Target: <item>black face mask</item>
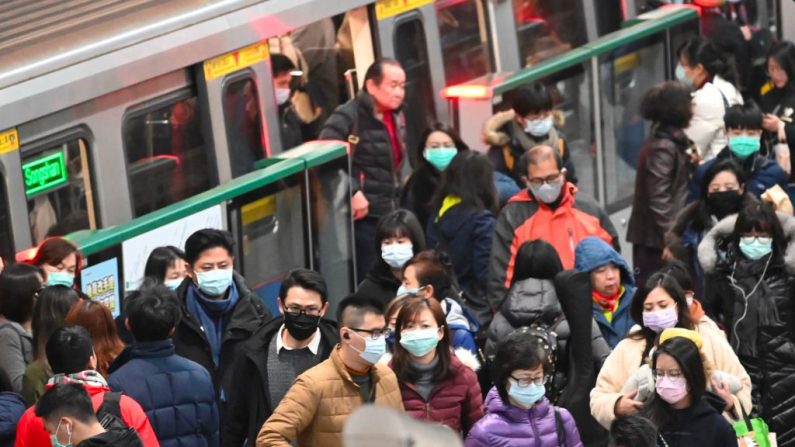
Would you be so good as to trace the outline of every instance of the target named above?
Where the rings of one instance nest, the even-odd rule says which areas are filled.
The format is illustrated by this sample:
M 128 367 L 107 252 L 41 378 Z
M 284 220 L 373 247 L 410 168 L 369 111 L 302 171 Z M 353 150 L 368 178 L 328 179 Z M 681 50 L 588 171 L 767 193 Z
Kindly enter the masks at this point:
M 709 193 L 707 197 L 707 201 L 708 210 L 719 219 L 722 219 L 727 216 L 739 212 L 742 202 L 742 194 L 738 191 L 729 190 L 731 191 L 725 191 Z
M 313 335 L 316 332 L 321 316 L 313 317 L 302 313 L 296 316 L 292 315 L 286 311 L 284 314 L 284 323 L 286 328 L 292 337 L 300 341 L 305 340 Z

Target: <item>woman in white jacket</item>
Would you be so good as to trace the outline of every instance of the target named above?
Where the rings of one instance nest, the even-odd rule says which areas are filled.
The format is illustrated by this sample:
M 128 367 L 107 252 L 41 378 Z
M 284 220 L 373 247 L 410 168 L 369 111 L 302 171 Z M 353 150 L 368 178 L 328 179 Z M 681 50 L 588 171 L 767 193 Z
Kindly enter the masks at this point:
M 727 108 L 734 105 L 743 104 L 743 99 L 736 85 L 736 72 L 733 63 L 709 41 L 701 37 L 695 37 L 684 44 L 678 49 L 679 64 L 676 69 L 676 75 L 679 80 L 692 86 L 693 116 L 685 133 L 699 147 L 703 161 L 711 159 L 727 145 L 728 141 L 724 131 L 724 115 Z

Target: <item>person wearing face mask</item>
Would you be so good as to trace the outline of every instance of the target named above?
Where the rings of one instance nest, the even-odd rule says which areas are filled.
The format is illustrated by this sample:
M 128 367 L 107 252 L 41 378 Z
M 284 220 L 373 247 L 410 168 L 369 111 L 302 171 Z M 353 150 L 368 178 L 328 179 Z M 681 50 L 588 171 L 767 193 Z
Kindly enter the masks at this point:
M 471 362 L 472 356 L 467 353 L 461 358 L 451 350 L 450 335 L 441 305 L 434 298 L 410 298 L 402 307 L 398 315 L 396 341 L 390 366 L 398 378 L 403 404 L 407 413 L 417 419 L 440 423 L 448 426 L 457 432 L 467 433 L 475 422 L 483 416 L 483 401 L 476 373 L 479 364 Z
M 490 146 L 487 154 L 495 167 L 496 171 L 509 176 L 514 179 L 519 187 L 524 187 L 522 177 L 526 174 L 520 159 L 527 151 L 536 146 L 545 145 L 554 148 L 560 155 L 566 170 L 566 179 L 576 184 L 574 167 L 564 135 L 559 129 L 563 127 L 563 116 L 554 109 L 553 99 L 548 87 L 537 81 L 513 91 L 512 110 L 498 113 L 485 122 L 483 133 L 483 141 Z
M 740 405 L 746 409 L 751 408 L 751 381 L 747 372 L 723 335 L 699 322 L 692 322 L 684 292 L 675 279 L 663 273 L 657 273 L 648 280 L 644 288 L 640 289 L 633 300 L 630 312 L 637 325 L 630 332 L 614 349 L 608 357 L 598 375 L 595 387 L 590 392 L 590 402 L 591 414 L 603 427 L 608 428 L 617 416 L 626 416 L 638 414 L 644 403 L 636 399 L 638 390 L 623 392 L 625 384 L 635 375 L 642 365 L 649 362 L 652 349 L 660 333 L 666 329 L 674 327 L 695 330 L 703 341 L 703 354 L 715 370 L 721 371 L 739 380 L 741 388 L 735 395 L 730 392 L 727 384 L 712 382 L 712 388 L 723 402 L 724 416 L 732 422 L 740 417 Z
M 663 260 L 678 259 L 686 264 L 695 278 L 695 295 L 702 299 L 702 304 L 708 315 L 713 315 L 711 303 L 707 301 L 704 291 L 705 276 L 697 255 L 697 247 L 709 230 L 718 222 L 729 215 L 736 214 L 743 206 L 758 200 L 754 195 L 745 193 L 746 174 L 742 167 L 732 157 L 714 162 L 705 172 L 701 181 L 700 194 L 697 200 L 689 204 L 679 212 L 673 225 L 665 237 L 666 247 L 663 251 Z
M 731 424 L 721 416 L 722 407 L 724 402 L 707 391 L 708 378 L 699 348 L 691 339 L 680 337 L 673 337 L 660 344 L 653 356 L 651 365 L 655 384 L 655 395 L 643 408 L 641 413 L 652 421 L 659 429 L 660 445 L 688 447 L 723 447 L 737 445 L 737 436 Z
M 727 140 L 724 130 L 723 117 L 729 107 L 743 104 L 743 98 L 736 86 L 737 78 L 735 65 L 711 41 L 699 36 L 686 41 L 677 51 L 679 62 L 674 73 L 678 80 L 691 86 L 693 90 L 693 115 L 685 132 L 699 149 L 703 160 L 710 160 L 716 156 L 718 152 L 726 146 Z
M 700 196 L 702 179 L 706 171 L 719 160 L 730 158 L 735 159 L 742 167 L 747 179 L 746 186 L 748 192 L 760 197 L 769 189 L 777 185 L 786 191 L 788 175 L 774 159 L 760 153 L 761 145 L 763 114 L 755 103 L 750 102 L 746 104 L 728 108 L 724 118 L 726 135 L 728 136 L 728 145 L 720 151 L 714 159 L 702 164 L 696 169 L 690 184 L 689 198 L 691 201 Z
M 320 274 L 310 270 L 298 269 L 290 272 L 281 283 L 278 301 L 281 317 L 273 319 L 258 329 L 245 344 L 241 355 L 234 363 L 234 376 L 256 378 L 256 380 L 238 381 L 229 392 L 230 407 L 222 432 L 223 446 L 242 446 L 247 438 L 251 446 L 263 424 L 277 407 L 296 378 L 312 367 L 327 359 L 339 340 L 336 322 L 324 318 L 328 307 L 328 300 L 326 283 Z
M 400 206 L 413 212 L 417 217 L 424 229 L 433 211 L 431 200 L 434 194 L 438 190 L 444 173 L 455 156 L 460 152 L 469 151 L 469 147 L 460 138 L 454 129 L 441 123 L 436 123 L 423 133 L 415 150 L 415 155 L 418 162 L 405 184 L 401 189 Z
M 45 274 L 44 278 L 46 285 L 62 285 L 70 287 L 74 287 L 82 265 L 82 258 L 76 246 L 65 239 L 58 237 L 53 237 L 47 239 L 40 244 L 33 259 L 29 262 L 42 269 Z
M 498 445 L 508 447 L 531 446 L 546 447 L 579 447 L 583 445 L 575 421 L 568 410 L 554 406 L 545 396 L 546 386 L 550 379 L 549 372 L 552 368 L 552 361 L 544 345 L 545 341 L 536 336 L 527 328 L 521 328 L 514 331 L 499 343 L 495 359 L 493 373 L 494 386 L 489 390 L 486 399 L 486 415 L 472 428 L 465 443 L 465 447 L 487 447 Z
M 301 121 L 291 100 L 293 75 L 296 71 L 296 66 L 287 56 L 280 54 L 272 54 L 270 58 L 273 80 L 274 96 L 278 107 L 281 141 L 284 150 L 298 146 L 304 142 L 302 136 Z
M 341 446 L 343 426 L 352 412 L 364 404 L 375 404 L 389 407 L 402 413 L 404 410 L 396 377 L 391 369 L 378 362 L 386 351 L 386 323 L 383 313 L 383 304 L 379 300 L 353 295 L 342 300 L 338 307 L 338 315 L 340 343 L 332 351 L 329 358 L 300 375 L 260 430 L 256 440 L 256 447 L 287 447 L 293 445 L 335 447 Z
M 50 434 L 52 447 L 96 447 L 100 446 L 119 447 L 144 447 L 134 428 L 129 427 L 125 429 L 113 428 L 108 430 L 101 425 L 92 407 L 91 399 L 82 386 L 75 384 L 55 385 L 45 393 L 35 407 L 36 415 L 44 420 L 44 424 Z
M 239 355 L 244 342 L 266 321 L 270 320 L 271 316 L 261 299 L 246 286 L 244 278 L 234 270 L 234 240 L 228 232 L 215 229 L 202 229 L 193 233 L 185 242 L 185 250 L 189 280 L 183 281 L 176 291 L 183 315 L 176 329 L 173 339 L 177 354 L 199 363 L 210 372 L 219 400 L 219 410 L 223 421 L 227 400 L 224 390 L 231 388 L 235 381 L 232 369 L 233 362 Z
M 187 276 L 187 265 L 185 253 L 177 247 L 171 246 L 156 247 L 150 254 L 144 268 L 144 277 L 153 279 L 155 284 L 163 284 L 171 290 L 175 290 L 180 286 Z
M 662 267 L 658 272 L 666 274 L 673 277 L 684 291 L 689 310 L 692 320 L 705 328 L 710 328 L 725 335 L 723 331 L 711 317 L 707 315 L 701 303 L 701 298 L 695 293 L 696 287 L 693 278 L 686 264 L 678 260 L 672 260 Z
M 683 131 L 692 117 L 692 108 L 689 88 L 680 82 L 670 81 L 656 85 L 646 93 L 640 107 L 642 116 L 652 123 L 652 132 L 641 149 L 635 184 L 635 192 L 627 232 L 627 241 L 633 243 L 633 265 L 637 272 L 637 281 L 642 283 L 663 264 L 662 253 L 665 246 L 664 235 L 670 229 L 678 212 L 685 204 L 689 179 L 694 168 L 693 157 L 689 154 L 692 144 Z
M 595 236 L 612 245 L 616 250 L 620 251 L 619 237 L 606 212 L 591 199 L 577 193 L 577 187 L 565 180 L 563 162 L 559 153 L 549 146 L 536 146 L 528 151 L 524 158 L 527 175 L 527 188 L 512 198 L 501 211 L 496 221 L 489 263 L 488 302 L 492 309 L 496 312 L 511 283 L 515 266 L 515 257 L 519 247 L 528 240 L 544 239 L 556 249 L 565 270 L 574 267 L 574 251 L 577 244 L 586 237 Z
M 732 346 L 750 375 L 754 385 L 753 404 L 768 423 L 771 431 L 778 434 L 779 445 L 792 445 L 795 441 L 795 415 L 787 398 L 795 391 L 795 332 L 792 325 L 795 320 L 795 306 L 792 299 L 795 261 L 792 257 L 795 244 L 795 221 L 793 217 L 775 213 L 767 203 L 757 203 L 742 209 L 736 217 L 727 218 L 712 229 L 699 247 L 699 258 L 706 272 L 715 276 L 714 287 L 708 288 L 706 293 L 714 295 L 716 320 L 725 327 Z M 765 392 L 774 388 L 777 392 Z M 717 250 L 724 245 L 725 250 Z
M 765 131 L 763 138 L 773 148 L 776 158 L 790 175 L 790 181 L 793 181 L 792 172 L 792 159 L 795 152 L 795 111 L 795 43 L 788 41 L 781 41 L 772 45 L 766 59 L 768 81 L 761 89 L 760 107 L 765 114 L 762 125 Z
M 380 300 L 385 305 L 395 296 L 401 284 L 403 267 L 414 255 L 425 249 L 425 238 L 422 228 L 415 215 L 408 210 L 398 209 L 379 219 L 376 229 L 376 237 L 375 248 L 377 252 L 377 260 L 357 289 L 355 295 Z

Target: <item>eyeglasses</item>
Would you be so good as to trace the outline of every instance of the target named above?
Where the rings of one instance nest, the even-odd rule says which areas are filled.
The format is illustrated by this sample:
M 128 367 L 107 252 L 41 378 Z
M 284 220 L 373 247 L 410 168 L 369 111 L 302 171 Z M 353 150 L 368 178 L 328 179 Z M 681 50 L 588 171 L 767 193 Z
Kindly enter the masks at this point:
M 681 370 L 671 370 L 667 371 L 658 369 L 652 371 L 652 376 L 656 379 L 664 377 L 673 378 L 679 378 L 683 377 Z
M 369 339 L 376 340 L 382 336 L 387 337 L 393 332 L 393 329 L 386 327 L 387 328 L 373 329 L 371 330 L 349 327 L 350 330 L 358 332 L 363 332 L 369 334 Z
M 546 177 L 540 178 L 532 178 L 528 179 L 528 184 L 533 187 L 539 188 L 545 184 L 553 183 L 557 182 L 562 174 L 560 171 L 559 173 L 551 175 Z
M 537 386 L 543 386 L 549 382 L 549 376 L 545 376 L 538 378 L 531 378 L 527 379 L 523 378 L 521 379 L 511 376 L 509 377 L 516 382 L 519 387 L 525 387 L 529 386 L 533 384 Z
M 320 309 L 313 307 L 306 308 L 302 308 L 298 306 L 289 306 L 285 308 L 285 313 L 290 314 L 290 316 L 297 317 L 303 314 L 312 317 L 316 317 L 320 316 Z

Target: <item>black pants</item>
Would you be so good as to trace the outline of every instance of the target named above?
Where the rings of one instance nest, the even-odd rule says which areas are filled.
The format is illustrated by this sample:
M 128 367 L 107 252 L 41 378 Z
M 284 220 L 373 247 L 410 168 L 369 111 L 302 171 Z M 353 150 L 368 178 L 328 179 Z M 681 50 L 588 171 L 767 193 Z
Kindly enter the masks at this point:
M 366 217 L 362 219 L 354 222 L 354 233 L 355 239 L 356 261 L 357 277 L 356 281 L 357 285 L 363 280 L 374 264 L 380 257 L 379 249 L 376 245 L 376 227 L 378 219 L 373 217 Z

